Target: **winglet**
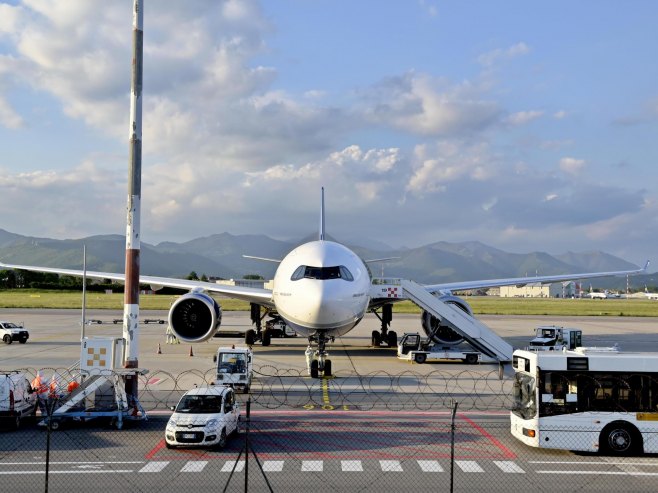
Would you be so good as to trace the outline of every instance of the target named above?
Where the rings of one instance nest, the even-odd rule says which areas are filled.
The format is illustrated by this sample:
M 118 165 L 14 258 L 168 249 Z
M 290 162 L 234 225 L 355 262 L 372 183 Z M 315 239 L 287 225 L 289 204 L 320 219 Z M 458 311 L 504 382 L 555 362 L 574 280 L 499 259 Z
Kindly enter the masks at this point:
M 321 204 L 320 217 L 320 221 L 319 240 L 322 241 L 325 239 L 325 222 L 324 199 L 324 187 L 322 187 L 321 190 Z
M 647 272 L 648 270 L 648 268 L 650 264 L 650 260 L 647 260 L 645 265 L 642 270 L 642 271 Z

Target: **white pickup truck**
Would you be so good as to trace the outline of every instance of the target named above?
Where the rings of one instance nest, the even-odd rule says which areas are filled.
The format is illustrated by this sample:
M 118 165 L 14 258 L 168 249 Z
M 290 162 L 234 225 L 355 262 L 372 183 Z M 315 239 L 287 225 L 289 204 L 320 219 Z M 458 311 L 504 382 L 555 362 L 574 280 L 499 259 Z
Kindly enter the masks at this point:
M 14 323 L 6 321 L 0 321 L 0 337 L 5 344 L 10 344 L 14 341 L 17 341 L 22 344 L 26 343 L 29 337 L 29 332 L 22 325 L 18 325 Z

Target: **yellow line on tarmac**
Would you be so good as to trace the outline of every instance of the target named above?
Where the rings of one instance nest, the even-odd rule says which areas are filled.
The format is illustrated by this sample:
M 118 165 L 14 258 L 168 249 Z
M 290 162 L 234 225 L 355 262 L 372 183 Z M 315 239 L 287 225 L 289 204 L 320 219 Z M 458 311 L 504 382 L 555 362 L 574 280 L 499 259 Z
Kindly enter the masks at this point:
M 323 403 L 325 405 L 330 405 L 329 393 L 327 379 L 323 377 L 322 382 Z

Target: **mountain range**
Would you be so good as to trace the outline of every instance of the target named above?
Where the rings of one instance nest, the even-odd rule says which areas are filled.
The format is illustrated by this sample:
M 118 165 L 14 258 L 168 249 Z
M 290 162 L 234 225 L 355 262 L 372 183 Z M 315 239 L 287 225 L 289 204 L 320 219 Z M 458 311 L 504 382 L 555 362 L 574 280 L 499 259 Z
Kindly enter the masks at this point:
M 353 244 L 348 246 L 364 259 L 395 258 L 384 262 L 370 264 L 374 276 L 401 277 L 411 279 L 421 283 L 435 283 L 523 276 L 560 274 L 574 272 L 611 271 L 632 269 L 638 267 L 618 257 L 598 251 L 552 255 L 543 252 L 509 253 L 475 241 L 455 243 L 440 241 L 415 248 L 394 249 L 380 243 L 369 242 L 370 247 Z M 272 279 L 277 264 L 241 257 L 247 255 L 281 260 L 293 247 L 315 238 L 311 236 L 295 241 L 276 240 L 264 235 L 236 235 L 221 233 L 180 243 L 162 242 L 156 245 L 141 243 L 140 268 L 141 274 L 171 277 L 185 277 L 191 272 L 229 279 L 241 278 L 249 273 Z M 108 272 L 123 272 L 125 259 L 125 237 L 121 235 L 100 235 L 77 239 L 60 240 L 19 235 L 0 229 L 0 259 L 7 263 L 81 269 L 83 244 L 87 246 L 87 269 Z M 625 287 L 625 278 L 598 279 L 596 285 L 604 288 Z M 632 285 L 644 286 L 643 276 L 637 276 Z

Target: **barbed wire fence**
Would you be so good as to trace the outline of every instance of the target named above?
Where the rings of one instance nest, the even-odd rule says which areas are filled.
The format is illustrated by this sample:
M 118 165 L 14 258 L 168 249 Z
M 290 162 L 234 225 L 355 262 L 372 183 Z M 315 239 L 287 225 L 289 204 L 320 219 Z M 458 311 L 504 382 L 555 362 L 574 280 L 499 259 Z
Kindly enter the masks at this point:
M 509 436 L 509 419 L 504 419 L 513 407 L 513 379 L 500 377 L 498 371 L 485 372 L 472 370 L 390 373 L 382 370 L 363 375 L 340 371 L 331 379 L 310 379 L 305 371 L 264 366 L 256 367 L 250 394 L 238 395 L 244 413 L 248 404 L 254 410 L 241 427 L 241 433 L 221 449 L 167 449 L 163 443 L 165 423 L 172 409 L 186 390 L 214 382 L 216 367 L 173 374 L 162 370 L 139 376 L 139 400 L 148 419 L 138 422 L 126 421 L 124 429 L 118 432 L 109 419 L 66 420 L 56 432 L 40 425 L 41 416 L 25 421 L 18 430 L 0 432 L 0 479 L 9 491 L 88 491 L 91 484 L 106 491 L 177 491 L 193 488 L 202 491 L 318 491 L 528 491 L 654 491 L 658 462 L 655 457 L 608 458 L 566 453 L 547 461 L 538 451 L 515 441 L 497 438 Z M 49 381 L 56 374 L 61 387 L 80 376 L 76 369 L 58 368 L 17 368 L 30 381 L 40 372 Z M 51 413 L 59 403 L 50 399 Z

